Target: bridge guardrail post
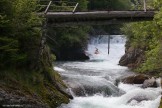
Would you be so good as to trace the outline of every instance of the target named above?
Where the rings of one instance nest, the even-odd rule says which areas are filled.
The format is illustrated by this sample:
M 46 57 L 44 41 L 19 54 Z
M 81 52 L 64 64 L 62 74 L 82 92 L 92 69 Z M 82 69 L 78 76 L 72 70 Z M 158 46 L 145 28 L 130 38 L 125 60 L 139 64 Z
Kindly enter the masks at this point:
M 50 1 L 44 13 L 45 14 L 47 14 L 49 8 L 52 3 L 52 1 Z
M 77 3 L 72 12 L 75 13 L 77 6 L 78 8 L 79 3 Z

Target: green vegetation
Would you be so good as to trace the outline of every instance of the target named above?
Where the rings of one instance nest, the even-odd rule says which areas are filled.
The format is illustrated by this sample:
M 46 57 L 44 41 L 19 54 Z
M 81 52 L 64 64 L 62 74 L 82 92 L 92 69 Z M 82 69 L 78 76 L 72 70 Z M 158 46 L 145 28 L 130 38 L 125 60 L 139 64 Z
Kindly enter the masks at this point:
M 42 47 L 42 22 L 44 22 L 44 19 L 37 15 L 37 11 L 43 10 L 41 9 L 38 10 L 39 5 L 38 1 L 34 0 L 1 0 L 0 3 L 1 10 L 0 11 L 0 32 L 1 30 L 0 39 L 0 66 L 1 70 L 0 77 L 0 88 L 2 89 L 18 95 L 21 94 L 26 97 L 30 97 L 35 100 L 39 102 L 43 102 L 42 104 L 52 107 L 56 107 L 63 103 L 68 103 L 70 96 L 61 89 L 67 89 L 60 77 L 52 68 L 52 62 L 55 58 L 55 56 L 50 54 L 48 46 L 44 44 Z M 68 27 L 60 27 L 48 28 L 48 34 L 47 41 L 51 49 L 58 58 L 60 54 L 65 55 L 64 60 L 68 57 L 64 54 L 73 50 L 75 51 L 69 54 L 74 55 L 71 54 L 77 55 L 76 52 L 85 51 L 88 39 L 88 34 L 91 29 L 91 26 L 72 26 Z M 91 1 L 85 0 L 68 0 L 74 2 L 79 2 L 79 6 L 76 10 L 81 10 L 83 11 L 88 9 L 88 3 Z M 63 56 L 59 57 L 63 59 Z
M 1 21 L 0 26 L 1 30 L 0 43 L 1 44 L 0 49 L 1 54 L 0 55 L 0 60 L 1 64 L 3 62 L 1 65 L 1 67 L 5 67 L 5 66 L 9 67 L 11 66 L 15 67 L 16 66 L 20 67 L 27 66 L 35 64 L 37 58 L 36 57 L 36 49 L 38 49 L 39 39 L 41 33 L 40 28 L 36 27 L 41 25 L 42 20 L 35 14 L 35 8 L 36 2 L 32 0 L 28 1 L 29 0 L 17 0 L 13 1 L 7 0 L 2 0 L 0 1 L 1 9 L 1 16 L 0 14 Z
M 124 27 L 123 26 L 123 30 L 126 35 L 128 39 L 129 43 L 131 43 L 131 46 L 135 48 L 140 48 L 138 49 L 144 50 L 145 54 L 145 57 L 143 61 L 135 70 L 135 71 L 145 73 L 157 74 L 156 75 L 161 73 L 162 67 L 161 69 L 162 64 L 162 60 L 161 56 L 162 52 L 162 30 L 161 32 L 162 26 L 162 13 L 161 2 L 157 0 L 154 0 L 154 2 L 152 2 L 152 7 L 154 4 L 155 8 L 156 8 L 160 10 L 155 16 L 154 20 L 153 21 L 145 22 L 136 23 L 128 24 Z
M 39 71 L 31 71 L 15 69 L 16 70 L 7 69 L 9 70 L 1 71 L 0 76 L 0 85 L 1 89 L 5 90 L 8 92 L 10 92 L 19 96 L 19 94 L 21 98 L 22 95 L 21 94 L 23 94 L 23 97 L 30 97 L 31 100 L 29 101 L 33 100 L 33 106 L 34 104 L 38 105 L 34 102 L 42 102 L 42 105 L 44 105 L 55 108 L 59 106 L 63 103 L 67 103 L 69 102 L 69 98 L 68 96 L 63 94 L 55 84 L 55 83 L 60 85 L 64 88 L 66 89 L 66 87 L 62 81 L 60 76 L 55 72 L 54 73 L 52 69 L 48 69 L 47 71 L 37 72 Z M 24 103 L 20 103 L 18 104 L 22 104 Z
M 63 103 L 69 103 L 69 95 L 64 92 L 60 88 L 67 89 L 57 72 L 53 71 L 52 66 L 52 60 L 56 59 L 68 60 L 70 55 L 74 56 L 78 54 L 78 52 L 84 52 L 87 46 L 88 36 L 89 32 L 93 29 L 103 29 L 106 31 L 111 31 L 109 26 L 102 26 L 98 27 L 94 26 L 78 26 L 56 27 L 47 28 L 48 34 L 47 38 L 47 42 L 51 49 L 50 49 L 55 55 L 50 54 L 48 46 L 45 43 L 42 50 L 41 42 L 42 40 L 42 22 L 45 20 L 36 14 L 38 5 L 38 1 L 34 0 L 0 0 L 0 32 L 0 70 L 1 68 L 0 77 L 0 88 L 11 92 L 15 92 L 18 90 L 26 96 L 29 96 L 36 99 L 51 107 L 56 107 Z M 136 48 L 140 48 L 145 51 L 145 57 L 144 61 L 135 71 L 142 72 L 152 72 L 156 71 L 159 75 L 161 71 L 162 60 L 161 56 L 162 52 L 162 18 L 162 0 L 154 0 L 154 2 L 150 3 L 150 7 L 154 6 L 155 8 L 160 10 L 155 17 L 154 21 L 128 24 L 122 29 L 126 35 L 132 46 Z M 109 10 L 113 10 L 122 9 L 120 10 L 130 9 L 131 4 L 129 0 L 68 0 L 66 1 L 79 2 L 79 7 L 76 9 L 79 10 L 84 11 L 89 9 L 94 10 L 98 9 L 101 10 L 105 9 Z M 61 4 L 66 6 L 68 4 Z M 64 8 L 67 10 L 70 8 Z
M 89 25 L 79 26 L 70 25 L 65 27 L 61 26 L 61 27 L 59 26 L 48 28 L 48 39 L 47 41 L 52 51 L 56 56 L 57 60 L 84 60 L 88 58 L 79 59 L 82 57 L 76 55 L 83 54 L 85 49 L 86 49 L 89 36 L 90 32 L 100 30 L 108 32 L 113 30 L 114 28 L 118 30 L 121 26 L 122 25 L 113 26 L 115 25 L 101 26 L 93 26 Z M 94 10 L 109 10 L 109 5 L 111 6 L 110 8 L 114 10 L 121 9 L 123 10 L 128 9 L 131 7 L 131 2 L 128 0 L 101 0 L 66 0 L 66 1 L 79 3 L 79 8 L 78 6 L 77 11 Z M 111 3 L 111 4 L 109 3 L 110 1 Z M 66 5 L 65 2 L 64 5 Z M 56 11 L 58 10 L 53 10 Z M 65 9 L 64 11 L 66 11 Z
M 56 56 L 57 60 L 76 60 L 80 59 L 80 56 L 76 56 L 81 53 L 82 53 L 82 55 L 86 47 L 88 39 L 88 32 L 90 27 L 86 26 L 65 26 L 67 27 L 59 26 L 55 26 L 57 27 L 52 27 L 48 28 L 48 35 L 47 40 L 48 44 L 50 47 L 52 51 Z M 74 3 L 79 3 L 79 5 L 77 9 L 77 11 L 83 11 L 87 9 L 87 5 L 88 1 L 86 0 L 67 0 L 65 1 L 60 3 L 68 6 L 69 4 L 67 3 L 72 2 L 74 6 L 75 5 L 77 5 Z M 64 11 L 69 11 L 68 9 L 64 9 Z M 58 10 L 53 10 L 56 11 Z M 74 57 L 75 56 L 77 57 Z
M 120 10 L 118 9 L 123 10 L 128 10 L 132 7 L 131 6 L 130 4 L 131 4 L 130 0 L 101 0 L 103 1 L 97 0 L 89 0 L 88 8 L 91 10 Z
M 38 17 L 36 13 L 37 12 L 36 8 L 38 3 L 36 0 L 1 0 L 0 3 L 1 10 L 0 11 L 0 32 L 1 30 L 0 39 L 0 70 L 1 68 L 0 77 L 0 88 L 8 91 L 9 92 L 19 95 L 19 93 L 25 94 L 23 96 L 27 97 L 29 96 L 39 102 L 43 102 L 42 104 L 52 107 L 56 107 L 63 103 L 69 103 L 69 98 L 60 88 L 66 89 L 66 87 L 62 81 L 60 76 L 52 69 L 52 64 L 51 57 L 48 46 L 44 45 L 43 51 L 40 56 L 40 47 L 42 31 L 41 29 L 43 20 L 43 18 Z

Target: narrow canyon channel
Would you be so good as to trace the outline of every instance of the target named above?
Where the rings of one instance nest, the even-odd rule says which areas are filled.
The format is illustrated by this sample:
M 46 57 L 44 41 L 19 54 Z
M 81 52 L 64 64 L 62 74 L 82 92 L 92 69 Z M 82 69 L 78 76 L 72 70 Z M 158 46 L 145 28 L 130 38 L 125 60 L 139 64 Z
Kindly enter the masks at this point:
M 121 57 L 125 52 L 125 44 L 126 40 L 124 36 L 120 35 L 111 35 L 110 46 L 110 53 L 108 56 L 108 46 L 107 42 L 108 42 L 107 36 L 102 36 L 102 38 L 94 38 L 90 40 L 86 53 L 90 56 L 90 60 L 86 61 L 79 61 L 71 62 L 73 61 L 60 62 L 56 62 L 55 65 L 54 69 L 60 73 L 65 83 L 69 86 L 69 90 L 72 94 L 75 98 L 69 102 L 71 103 L 62 105 L 58 108 L 158 108 L 160 102 L 161 96 L 161 87 L 153 88 L 144 88 L 146 89 L 141 88 L 141 85 L 136 85 L 126 84 L 119 82 L 118 84 L 118 79 L 128 76 L 136 74 L 132 72 L 126 67 L 119 66 L 118 63 Z M 94 54 L 96 49 L 98 49 L 98 54 Z

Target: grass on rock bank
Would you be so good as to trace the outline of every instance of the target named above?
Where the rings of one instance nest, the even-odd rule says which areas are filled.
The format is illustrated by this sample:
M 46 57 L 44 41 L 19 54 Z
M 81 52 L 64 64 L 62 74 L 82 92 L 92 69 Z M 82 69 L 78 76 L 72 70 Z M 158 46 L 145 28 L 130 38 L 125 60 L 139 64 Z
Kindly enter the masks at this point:
M 48 68 L 50 69 L 44 69 L 47 71 L 41 71 L 35 72 L 33 71 L 31 72 L 24 69 L 18 70 L 20 69 L 11 69 L 5 70 L 0 72 L 0 88 L 6 91 L 15 93 L 15 91 L 19 91 L 20 92 L 24 95 L 29 97 L 34 100 L 42 103 L 50 107 L 52 107 L 54 108 L 58 106 L 63 103 L 67 103 L 69 102 L 69 98 L 65 95 L 60 92 L 57 87 L 54 83 L 58 83 L 63 87 L 66 89 L 66 87 L 62 81 L 60 75 L 52 69 Z M 51 80 L 54 79 L 54 81 Z

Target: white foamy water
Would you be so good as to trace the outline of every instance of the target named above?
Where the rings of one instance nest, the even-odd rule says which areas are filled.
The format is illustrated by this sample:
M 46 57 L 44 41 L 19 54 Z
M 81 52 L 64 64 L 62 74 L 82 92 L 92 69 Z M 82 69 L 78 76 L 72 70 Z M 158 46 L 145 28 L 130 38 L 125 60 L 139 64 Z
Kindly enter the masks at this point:
M 125 46 L 125 38 L 122 37 L 124 36 L 110 36 L 112 37 L 110 47 L 110 53 L 108 56 L 107 51 L 108 46 L 107 43 L 107 38 L 106 36 L 100 39 L 95 38 L 91 41 L 88 47 L 87 54 L 91 56 L 89 61 L 81 62 L 59 62 L 57 63 L 57 67 L 53 68 L 58 71 L 59 71 L 67 85 L 71 88 L 72 91 L 75 99 L 71 100 L 69 104 L 60 106 L 59 108 L 158 108 L 161 96 L 160 97 L 161 91 L 161 87 L 155 88 L 149 88 L 143 89 L 142 90 L 141 85 L 132 85 L 120 83 L 118 86 L 119 87 L 115 86 L 115 80 L 119 78 L 124 76 L 128 76 L 133 74 L 135 73 L 128 71 L 130 70 L 125 67 L 119 66 L 118 63 L 119 60 L 124 53 L 125 51 L 124 44 Z M 94 54 L 96 48 L 98 48 L 99 52 L 99 54 Z
M 63 69 L 58 67 L 54 67 L 54 70 L 57 71 L 61 72 L 62 71 L 66 71 Z
M 69 105 L 65 105 L 61 107 L 64 108 L 158 108 L 160 96 L 155 99 L 156 100 L 150 101 L 143 101 L 139 103 L 136 101 L 132 101 L 131 103 L 127 104 L 126 102 L 127 100 L 125 95 L 124 95 L 120 97 L 113 97 L 109 98 L 101 96 L 99 96 L 95 95 L 97 96 L 87 97 L 77 97 L 73 100 L 71 102 Z

